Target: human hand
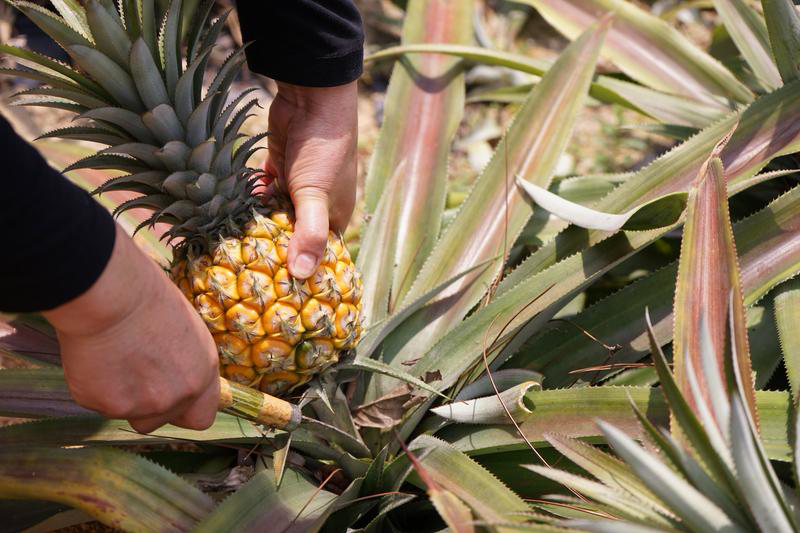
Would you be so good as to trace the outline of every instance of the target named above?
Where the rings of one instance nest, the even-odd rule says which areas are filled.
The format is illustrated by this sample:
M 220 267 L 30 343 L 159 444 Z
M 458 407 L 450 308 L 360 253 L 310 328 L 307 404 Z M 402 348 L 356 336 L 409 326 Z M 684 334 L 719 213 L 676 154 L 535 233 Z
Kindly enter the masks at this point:
M 167 423 L 191 429 L 205 429 L 213 423 L 219 400 L 218 356 L 214 342 L 205 324 L 180 291 L 151 259 L 145 256 L 125 233 L 117 226 L 116 242 L 110 261 L 102 275 L 86 293 L 44 315 L 58 331 L 63 366 L 70 392 L 77 403 L 111 418 L 127 419 L 135 430 L 144 433 L 150 432 Z
M 357 159 L 357 84 L 353 82 L 343 86 L 324 88 L 304 87 L 281 83 L 269 113 L 269 156 L 265 169 L 268 174 L 277 178 L 277 187 L 289 193 L 295 208 L 296 220 L 294 234 L 290 242 L 288 254 L 290 274 L 303 280 L 311 276 L 319 264 L 327 242 L 329 227 L 335 231 L 344 231 L 351 217 L 355 202 Z

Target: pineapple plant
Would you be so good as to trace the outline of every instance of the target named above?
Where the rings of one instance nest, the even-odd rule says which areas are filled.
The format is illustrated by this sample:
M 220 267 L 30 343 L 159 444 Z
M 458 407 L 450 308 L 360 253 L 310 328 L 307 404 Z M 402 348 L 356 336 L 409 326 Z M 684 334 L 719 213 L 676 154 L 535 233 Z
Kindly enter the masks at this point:
M 219 351 L 221 375 L 232 381 L 279 397 L 308 382 L 314 375 L 337 362 L 342 353 L 354 348 L 363 330 L 360 321 L 362 282 L 341 237 L 331 231 L 321 265 L 307 281 L 293 278 L 288 272 L 287 253 L 294 226 L 294 214 L 288 198 L 272 197 L 265 203 L 257 191 L 262 172 L 245 166 L 264 134 L 245 139 L 240 130 L 256 100 L 244 101 L 251 90 L 231 99 L 230 88 L 244 61 L 242 49 L 230 56 L 203 95 L 202 76 L 226 15 L 210 25 L 211 0 L 192 10 L 183 9 L 181 0 L 172 1 L 160 15 L 153 2 L 144 2 L 139 10 L 124 2 L 120 11 L 110 2 L 90 0 L 85 4 L 85 18 L 72 18 L 70 27 L 55 28 L 53 12 L 26 1 L 12 3 L 50 34 L 68 52 L 82 74 L 46 58 L 32 55 L 32 61 L 55 72 L 46 76 L 47 87 L 25 91 L 18 96 L 41 96 L 37 104 L 75 111 L 83 124 L 51 132 L 46 137 L 76 138 L 105 144 L 109 147 L 68 167 L 120 170 L 127 174 L 110 179 L 94 192 L 127 191 L 141 194 L 116 208 L 115 215 L 139 207 L 154 211 L 139 227 L 170 224 L 164 236 L 174 245 L 169 274 L 209 326 Z M 64 76 L 78 83 L 66 85 Z

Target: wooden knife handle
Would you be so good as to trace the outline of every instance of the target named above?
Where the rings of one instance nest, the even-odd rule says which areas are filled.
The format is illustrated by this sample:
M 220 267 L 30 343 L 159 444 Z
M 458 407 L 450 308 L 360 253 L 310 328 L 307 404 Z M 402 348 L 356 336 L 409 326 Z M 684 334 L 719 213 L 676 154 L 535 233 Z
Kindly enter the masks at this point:
M 301 419 L 301 412 L 299 407 L 286 401 L 251 388 L 230 381 L 221 377 L 220 384 L 220 399 L 219 410 L 262 425 L 290 431 L 299 426 Z

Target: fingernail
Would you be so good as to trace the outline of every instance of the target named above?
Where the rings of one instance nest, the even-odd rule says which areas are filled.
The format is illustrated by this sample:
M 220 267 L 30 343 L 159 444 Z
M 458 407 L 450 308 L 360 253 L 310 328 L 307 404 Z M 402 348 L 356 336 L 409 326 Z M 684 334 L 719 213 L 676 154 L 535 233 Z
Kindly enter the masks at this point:
M 309 277 L 313 274 L 316 267 L 316 257 L 309 253 L 301 253 L 295 260 L 293 269 L 295 277 L 305 279 Z

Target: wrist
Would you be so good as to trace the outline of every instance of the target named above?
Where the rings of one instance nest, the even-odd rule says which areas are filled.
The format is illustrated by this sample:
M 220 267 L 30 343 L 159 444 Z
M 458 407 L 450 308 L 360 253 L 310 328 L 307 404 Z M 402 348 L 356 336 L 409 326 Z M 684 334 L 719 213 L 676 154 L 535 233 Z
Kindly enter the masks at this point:
M 125 322 L 128 317 L 134 316 L 158 287 L 157 278 L 160 273 L 157 266 L 141 252 L 120 226 L 116 224 L 116 237 L 113 252 L 102 274 L 88 290 L 76 298 L 54 309 L 43 313 L 45 317 L 61 335 L 91 335 L 112 329 L 116 326 Z
M 338 113 L 343 111 L 342 106 L 346 109 L 350 107 L 354 109 L 357 102 L 357 80 L 343 85 L 328 87 L 310 87 L 290 84 L 283 82 L 277 82 L 278 88 L 277 96 L 287 101 L 297 108 L 314 112 L 323 111 Z

